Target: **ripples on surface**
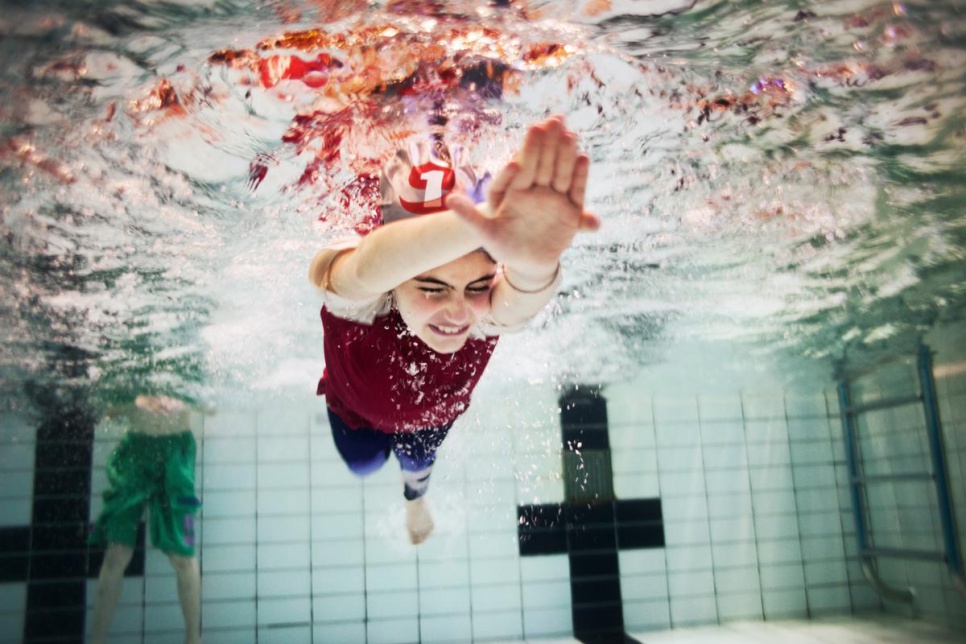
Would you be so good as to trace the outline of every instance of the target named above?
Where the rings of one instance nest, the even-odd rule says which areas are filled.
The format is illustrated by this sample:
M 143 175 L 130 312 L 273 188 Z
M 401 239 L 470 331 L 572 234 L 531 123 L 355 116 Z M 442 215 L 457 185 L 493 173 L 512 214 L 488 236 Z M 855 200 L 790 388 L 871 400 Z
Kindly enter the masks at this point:
M 80 3 L 5 9 L 0 20 L 3 92 L 0 98 L 0 260 L 3 378 L 11 391 L 25 379 L 90 385 L 101 400 L 126 398 L 137 390 L 178 391 L 211 400 L 308 388 L 322 363 L 316 297 L 304 280 L 305 265 L 322 240 L 361 224 L 371 207 L 372 185 L 360 181 L 403 136 L 428 129 L 422 115 L 433 103 L 445 106 L 447 136 L 476 148 L 476 157 L 492 167 L 505 160 L 526 124 L 550 111 L 565 112 L 594 158 L 590 201 L 607 222 L 600 235 L 583 237 L 570 253 L 565 293 L 525 340 L 529 363 L 504 361 L 507 377 L 612 381 L 663 359 L 666 345 L 693 340 L 753 345 L 756 352 L 823 360 L 864 359 L 879 346 L 906 347 L 931 325 L 963 323 L 964 187 L 964 20 L 953 3 L 833 2 L 803 10 L 799 3 L 677 2 L 630 3 L 615 0 L 479 10 L 471 2 L 431 18 L 427 3 L 398 3 L 411 11 L 354 13 L 343 3 Z M 278 63 L 293 55 L 312 64 L 298 75 Z

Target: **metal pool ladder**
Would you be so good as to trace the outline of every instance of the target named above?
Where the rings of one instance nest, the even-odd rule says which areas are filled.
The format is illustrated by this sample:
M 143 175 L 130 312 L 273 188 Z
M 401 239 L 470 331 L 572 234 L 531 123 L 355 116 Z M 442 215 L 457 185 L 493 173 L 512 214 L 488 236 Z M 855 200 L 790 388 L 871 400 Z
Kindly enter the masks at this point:
M 877 558 L 894 558 L 911 560 L 944 562 L 948 568 L 953 585 L 960 594 L 966 597 L 966 589 L 950 491 L 938 404 L 932 366 L 932 355 L 928 347 L 921 345 L 917 357 L 919 392 L 913 394 L 857 404 L 852 403 L 851 380 L 858 378 L 843 376 L 839 383 L 839 399 L 844 433 L 850 490 L 858 544 L 858 554 L 864 576 L 881 597 L 897 602 L 912 603 L 915 595 L 913 588 L 897 589 L 888 585 L 878 576 Z M 935 484 L 944 551 L 939 552 L 898 548 L 875 547 L 870 530 L 866 491 L 869 486 L 884 483 L 920 482 L 930 480 Z M 907 405 L 921 401 L 925 418 L 925 424 L 932 468 L 930 472 L 864 476 L 857 420 L 864 413 Z

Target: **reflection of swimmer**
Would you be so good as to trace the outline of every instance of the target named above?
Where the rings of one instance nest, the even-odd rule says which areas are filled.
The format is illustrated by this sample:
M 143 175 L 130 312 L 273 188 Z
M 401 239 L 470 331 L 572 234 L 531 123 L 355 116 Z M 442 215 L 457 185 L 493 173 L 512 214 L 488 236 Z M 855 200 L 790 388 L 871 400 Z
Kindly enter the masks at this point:
M 189 428 L 189 408 L 180 401 L 162 396 L 138 396 L 133 406 L 122 411 L 129 418 L 132 428 L 123 438 L 107 462 L 107 474 L 110 486 L 104 493 L 104 507 L 94 526 L 90 539 L 91 544 L 106 546 L 104 561 L 100 572 L 90 637 L 94 643 L 105 641 L 122 586 L 124 572 L 132 558 L 138 527 L 147 505 L 150 515 L 149 524 L 152 544 L 168 555 L 177 576 L 178 591 L 186 627 L 186 643 L 200 642 L 200 574 L 195 552 L 195 518 L 201 503 L 195 495 L 195 466 L 196 442 Z
M 394 451 L 402 469 L 409 535 L 414 544 L 426 539 L 434 525 L 424 500 L 435 453 L 455 420 L 464 412 L 501 333 L 519 328 L 549 302 L 561 280 L 560 258 L 578 231 L 597 229 L 599 218 L 583 211 L 589 159 L 578 152 L 575 136 L 558 117 L 531 126 L 521 151 L 489 184 L 487 205 L 477 208 L 486 179 L 471 168 L 459 148 L 451 151 L 440 143 L 416 145 L 398 153 L 383 170 L 381 184 L 383 225 L 366 236 L 320 250 L 311 263 L 310 280 L 323 291 L 322 316 L 326 367 L 319 389 L 325 395 L 336 448 L 352 471 L 363 476 L 380 468 Z

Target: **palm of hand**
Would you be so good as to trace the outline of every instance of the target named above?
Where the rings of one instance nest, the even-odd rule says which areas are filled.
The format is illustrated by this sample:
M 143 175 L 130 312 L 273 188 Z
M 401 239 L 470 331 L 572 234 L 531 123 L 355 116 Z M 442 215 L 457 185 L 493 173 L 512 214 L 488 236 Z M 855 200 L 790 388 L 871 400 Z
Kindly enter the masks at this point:
M 569 196 L 550 187 L 534 185 L 523 189 L 511 189 L 506 192 L 491 219 L 491 224 L 483 233 L 486 240 L 485 245 L 497 261 L 522 269 L 530 268 L 539 270 L 554 266 L 579 229 L 581 209 L 570 200 Z

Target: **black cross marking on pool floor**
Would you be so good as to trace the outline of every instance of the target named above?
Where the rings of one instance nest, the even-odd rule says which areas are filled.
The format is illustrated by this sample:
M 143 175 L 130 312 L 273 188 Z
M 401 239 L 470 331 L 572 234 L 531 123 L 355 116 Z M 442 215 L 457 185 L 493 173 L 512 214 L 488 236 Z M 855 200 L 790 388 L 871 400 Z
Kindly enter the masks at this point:
M 594 388 L 575 388 L 560 398 L 565 494 L 564 504 L 543 504 L 518 507 L 518 532 L 521 556 L 567 553 L 569 557 L 573 631 L 576 638 L 586 644 L 602 644 L 633 643 L 637 641 L 625 633 L 620 583 L 619 550 L 664 547 L 664 533 L 660 499 L 617 500 L 614 495 L 605 399 Z
M 94 434 L 94 421 L 83 411 L 48 403 L 37 428 L 34 461 L 31 525 L 0 528 L 0 583 L 26 582 L 26 606 L 22 642 L 84 642 L 86 608 L 86 580 L 99 574 L 104 550 L 87 546 L 89 521 Z M 126 578 L 144 575 L 144 524 L 140 526 L 134 558 L 125 573 Z

